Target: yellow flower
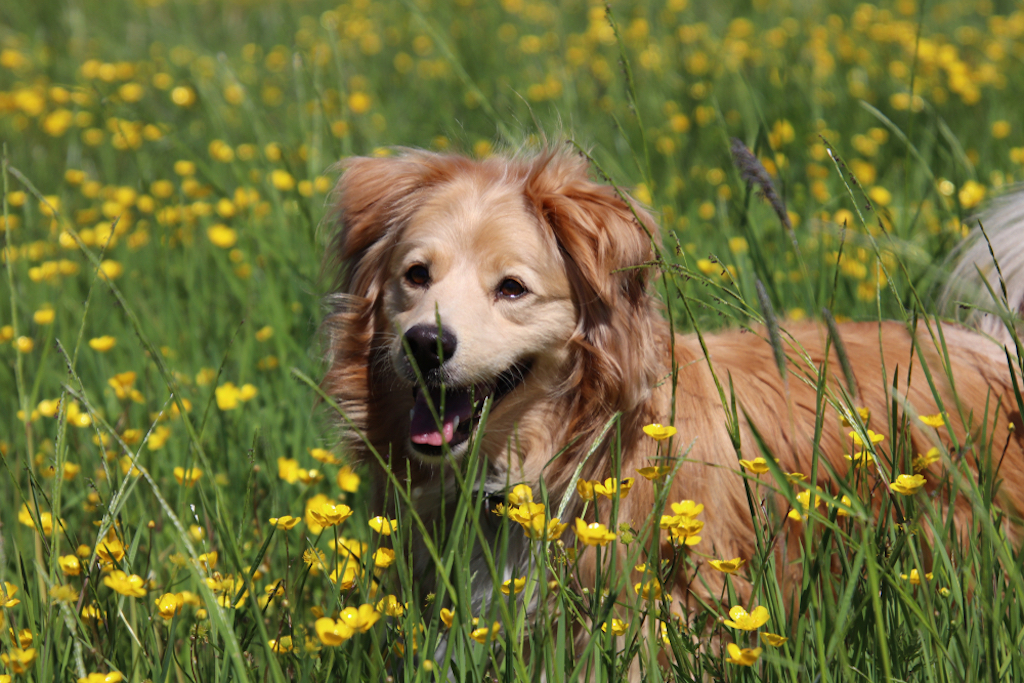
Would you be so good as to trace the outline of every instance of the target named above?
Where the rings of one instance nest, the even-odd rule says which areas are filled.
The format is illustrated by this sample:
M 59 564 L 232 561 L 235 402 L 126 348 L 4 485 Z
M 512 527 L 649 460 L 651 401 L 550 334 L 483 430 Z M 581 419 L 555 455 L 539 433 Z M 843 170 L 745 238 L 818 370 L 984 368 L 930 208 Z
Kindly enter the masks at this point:
M 374 565 L 379 568 L 385 569 L 395 562 L 395 554 L 394 550 L 386 548 L 378 548 L 374 553 Z
M 524 575 L 523 577 L 506 580 L 502 585 L 501 592 L 506 595 L 510 595 L 510 592 L 514 592 L 514 594 L 519 594 L 524 589 L 526 582 L 526 578 Z
M 200 479 L 203 473 L 201 469 L 194 467 L 189 468 L 187 471 L 181 467 L 175 467 L 173 470 L 173 474 L 178 484 L 183 485 L 190 488 L 194 486 L 196 482 Z
M 360 478 L 350 466 L 345 465 L 340 468 L 337 474 L 337 484 L 343 491 L 351 493 L 358 491 L 360 482 Z
M 599 482 L 579 479 L 576 485 L 577 492 L 583 501 L 593 501 L 595 494 L 595 486 Z
M 629 623 L 617 618 L 613 618 L 610 623 L 612 632 L 615 636 L 621 636 L 625 635 L 629 627 Z M 607 632 L 609 624 L 608 621 L 601 626 L 603 632 Z
M 884 435 L 878 434 L 871 430 L 867 430 L 867 435 L 869 440 L 872 444 L 881 442 L 885 439 Z M 865 444 L 860 434 L 855 431 L 850 431 L 849 435 L 853 440 L 856 445 L 861 446 Z
M 268 644 L 271 650 L 279 654 L 285 654 L 291 652 L 293 648 L 293 640 L 292 636 L 284 636 L 279 639 L 269 639 Z
M 534 503 L 532 488 L 525 484 L 517 484 L 508 495 L 508 502 L 512 505 L 520 505 L 524 503 Z
M 376 608 L 378 612 L 394 617 L 401 617 L 405 612 L 405 607 L 395 595 L 388 595 L 377 603 Z
M 756 474 L 762 474 L 770 470 L 764 457 L 757 457 L 752 460 L 740 460 L 739 463 L 741 467 Z
M 125 554 L 125 550 L 123 545 L 117 536 L 113 528 L 108 530 L 104 539 L 99 542 L 96 547 L 96 553 L 102 564 L 111 565 L 119 563 L 123 558 Z
M 622 479 L 620 483 L 612 478 L 608 478 L 603 483 L 594 483 L 594 493 L 602 495 L 610 499 L 614 497 L 617 492 L 621 499 L 626 497 L 634 482 L 634 478 L 628 478 Z
M 933 415 L 923 415 L 919 416 L 920 421 L 929 426 L 935 428 L 941 427 L 945 425 L 945 421 L 942 413 L 938 413 Z
M 176 615 L 180 613 L 184 604 L 184 600 L 181 594 L 167 593 L 157 599 L 155 602 L 159 615 L 164 619 L 169 621 Z
M 316 620 L 314 627 L 318 637 L 323 644 L 327 646 L 339 646 L 354 635 L 355 630 L 342 620 L 336 621 L 328 617 L 323 617 Z
M 677 433 L 677 429 L 673 426 L 667 426 L 655 423 L 644 426 L 643 429 L 644 433 L 657 441 L 665 440 L 673 436 Z
M 766 623 L 770 619 L 768 610 L 763 606 L 759 606 L 755 608 L 749 613 L 741 606 L 737 605 L 730 608 L 729 613 L 731 619 L 722 621 L 725 625 L 736 629 L 749 631 L 756 630 Z
M 646 600 L 660 600 L 664 596 L 660 581 L 654 577 L 645 583 L 635 583 L 634 588 L 635 592 L 642 598 Z
M 376 532 L 386 536 L 390 536 L 393 530 L 397 528 L 398 523 L 397 519 L 391 520 L 380 515 L 368 520 L 368 526 Z
M 207 229 L 207 236 L 211 243 L 220 248 L 225 249 L 229 249 L 237 244 L 237 231 L 223 224 L 216 224 Z
M 818 496 L 810 490 L 806 489 L 796 494 L 796 498 L 799 507 L 793 509 L 788 513 L 788 517 L 797 521 L 806 520 L 809 509 L 818 507 L 820 503 Z
M 123 274 L 124 270 L 123 266 L 117 260 L 108 260 L 101 261 L 99 269 L 99 275 L 103 278 L 110 280 L 114 280 L 118 278 Z
M 316 460 L 325 464 L 340 464 L 341 461 L 330 451 L 322 448 L 313 448 L 308 450 L 309 454 Z
M 19 336 L 14 342 L 15 347 L 19 353 L 26 354 L 31 353 L 34 348 L 34 342 L 31 338 L 24 336 Z
M 676 515 L 686 517 L 694 517 L 699 514 L 701 514 L 704 508 L 703 504 L 696 503 L 691 500 L 684 500 L 677 503 L 672 503 L 670 506 L 672 510 Z
M 35 648 L 29 648 L 25 649 L 16 647 L 11 649 L 9 653 L 0 654 L 0 661 L 11 670 L 14 674 L 23 674 L 27 672 L 37 657 L 37 652 Z
M 442 622 L 447 628 L 451 628 L 453 622 L 454 614 L 450 609 L 446 608 L 441 608 L 440 613 L 440 618 Z
M 300 523 L 301 519 L 293 517 L 289 515 L 284 515 L 280 517 L 271 518 L 268 520 L 270 524 L 274 525 L 277 530 L 285 531 L 290 530 Z
M 49 591 L 49 595 L 52 600 L 56 602 L 60 602 L 69 604 L 77 602 L 80 596 L 78 591 L 71 585 L 64 584 L 62 585 L 54 585 Z
M 742 666 L 752 666 L 757 660 L 762 652 L 762 648 L 753 648 L 755 649 L 741 648 L 733 643 L 727 643 L 727 649 L 730 655 L 726 660 L 727 662 Z
M 218 408 L 223 411 L 233 410 L 239 405 L 239 389 L 231 382 L 226 383 L 217 387 L 215 391 L 215 395 Z
M 346 608 L 341 612 L 339 621 L 342 621 L 354 631 L 365 633 L 378 621 L 381 615 L 377 612 L 372 604 L 364 604 L 357 608 L 353 607 Z
M 911 570 L 910 574 L 901 574 L 901 578 L 908 580 L 913 585 L 919 585 L 921 582 L 921 578 L 918 570 L 916 568 Z M 925 574 L 925 579 L 929 581 L 933 579 L 933 572 L 929 572 Z
M 310 509 L 309 513 L 317 525 L 324 528 L 340 524 L 347 520 L 353 513 L 350 507 L 342 504 L 336 505 L 329 502 L 324 502 L 317 508 Z
M 911 475 L 901 474 L 889 485 L 892 491 L 908 496 L 913 494 L 926 483 L 925 478 L 919 474 Z
M 145 588 L 145 581 L 139 576 L 134 574 L 128 575 L 124 572 L 120 570 L 113 570 L 110 574 L 103 578 L 103 584 L 118 593 L 130 597 L 145 597 L 147 592 Z
M 271 173 L 271 184 L 278 190 L 284 192 L 292 191 L 296 184 L 295 180 L 288 171 L 281 169 L 274 169 Z
M 576 537 L 585 545 L 592 546 L 598 545 L 603 546 L 616 538 L 616 534 L 608 530 L 605 525 L 598 523 L 594 523 L 588 524 L 583 520 L 577 517 L 575 524 Z
M 649 466 L 637 470 L 637 473 L 646 479 L 652 481 L 660 481 L 672 470 L 672 466 Z
M 780 647 L 788 641 L 788 637 L 781 636 L 781 635 L 764 632 L 761 632 L 761 637 L 766 643 L 773 647 Z
M 737 571 L 746 561 L 738 557 L 730 560 L 709 560 L 709 564 L 717 570 L 726 573 L 731 574 Z
M 941 460 L 941 453 L 938 447 L 933 447 L 924 454 L 918 454 L 913 460 L 912 464 L 915 472 L 920 472 L 926 469 L 932 464 Z
M 36 324 L 43 326 L 53 324 L 55 317 L 55 310 L 48 308 L 44 308 L 34 312 L 33 319 Z
M 200 568 L 211 572 L 217 565 L 219 555 L 217 551 L 211 551 L 209 552 L 200 554 L 197 558 L 197 563 Z
M 480 627 L 471 631 L 470 636 L 471 638 L 479 643 L 484 644 L 490 639 L 497 636 L 501 628 L 500 622 L 494 622 L 490 628 L 486 627 Z M 475 624 L 477 620 L 474 619 Z
M 254 335 L 257 341 L 264 342 L 270 339 L 273 335 L 274 331 L 271 326 L 265 326 L 257 331 Z
M 319 509 L 322 504 L 331 501 L 325 494 L 317 494 L 306 500 L 305 506 L 305 513 L 304 520 L 310 533 L 314 535 L 319 534 L 324 528 L 316 522 L 312 515 L 312 510 Z M 281 460 L 279 458 L 279 467 Z
M 58 558 L 58 563 L 62 571 L 65 576 L 78 576 L 81 572 L 81 564 L 79 558 L 74 555 L 65 555 Z
M 860 468 L 870 466 L 874 461 L 874 456 L 868 451 L 862 451 L 849 455 L 845 455 L 843 457 L 855 465 L 855 466 Z
M 703 528 L 704 522 L 687 515 L 662 515 L 659 526 L 663 529 L 668 530 L 673 541 L 682 543 L 688 546 L 695 545 L 701 541 L 701 536 L 699 535 Z

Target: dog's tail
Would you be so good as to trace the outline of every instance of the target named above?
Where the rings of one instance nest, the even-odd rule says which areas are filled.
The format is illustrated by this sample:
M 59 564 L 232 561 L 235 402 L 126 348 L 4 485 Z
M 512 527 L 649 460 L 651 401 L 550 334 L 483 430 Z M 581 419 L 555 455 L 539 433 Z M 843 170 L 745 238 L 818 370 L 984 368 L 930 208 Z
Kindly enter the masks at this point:
M 1024 312 L 1024 184 L 994 200 L 987 209 L 974 219 L 976 226 L 962 246 L 953 255 L 958 260 L 941 297 L 942 308 L 957 318 L 964 318 L 960 311 L 967 310 L 965 322 L 1005 345 L 1014 353 L 1015 347 L 1007 323 L 1013 324 L 1019 334 L 1024 334 L 1022 319 Z

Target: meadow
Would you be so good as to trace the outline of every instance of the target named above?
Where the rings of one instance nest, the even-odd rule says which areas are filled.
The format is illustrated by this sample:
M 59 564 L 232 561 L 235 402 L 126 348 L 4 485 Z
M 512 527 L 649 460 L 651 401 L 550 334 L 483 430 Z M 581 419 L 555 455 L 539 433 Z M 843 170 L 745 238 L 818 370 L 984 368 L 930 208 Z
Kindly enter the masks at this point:
M 991 504 L 998 468 L 964 479 L 948 437 L 934 454 L 907 453 L 904 420 L 876 446 L 876 458 L 894 473 L 920 471 L 972 496 L 975 514 L 965 538 L 947 521 L 938 495 L 878 492 L 877 479 L 851 465 L 839 498 L 753 460 L 736 468 L 755 496 L 776 489 L 793 504 L 781 520 L 751 506 L 762 552 L 752 558 L 716 558 L 711 539 L 678 535 L 675 563 L 717 563 L 729 576 L 722 599 L 681 606 L 667 599 L 655 558 L 634 590 L 621 575 L 582 585 L 575 562 L 603 540 L 566 533 L 538 544 L 534 572 L 496 587 L 488 611 L 472 614 L 467 594 L 480 502 L 468 486 L 456 504 L 464 523 L 435 539 L 438 592 L 422 595 L 408 558 L 417 520 L 370 518 L 365 473 L 334 446 L 329 402 L 319 402 L 315 383 L 324 370 L 316 334 L 326 287 L 320 272 L 337 161 L 352 155 L 387 155 L 403 145 L 482 156 L 527 145 L 573 144 L 591 156 L 596 170 L 653 208 L 663 224 L 667 259 L 658 286 L 680 331 L 759 323 L 772 309 L 780 319 L 901 319 L 940 314 L 935 298 L 972 214 L 1023 176 L 1024 8 L 1019 2 L 693 2 L 354 0 L 340 4 L 310 0 L 90 0 L 80 3 L 8 2 L 0 20 L 0 140 L 3 144 L 0 307 L 0 681 L 403 681 L 620 680 L 629 670 L 649 681 L 1024 681 L 1021 556 Z M 745 142 L 771 175 L 791 229 L 745 183 L 729 154 L 732 137 Z M 800 588 L 790 600 L 779 588 L 774 546 L 782 532 L 801 535 Z M 635 527 L 609 528 L 601 550 L 644 561 Z M 527 493 L 512 489 L 502 523 L 534 531 Z M 992 462 L 1001 445 L 972 444 L 975 462 Z M 536 599 L 551 606 L 534 620 L 523 607 Z M 624 495 L 583 482 L 579 495 Z M 458 471 L 471 482 L 481 465 L 470 457 Z M 738 604 L 737 582 L 750 586 L 751 600 Z M 674 502 L 661 497 L 655 519 Z

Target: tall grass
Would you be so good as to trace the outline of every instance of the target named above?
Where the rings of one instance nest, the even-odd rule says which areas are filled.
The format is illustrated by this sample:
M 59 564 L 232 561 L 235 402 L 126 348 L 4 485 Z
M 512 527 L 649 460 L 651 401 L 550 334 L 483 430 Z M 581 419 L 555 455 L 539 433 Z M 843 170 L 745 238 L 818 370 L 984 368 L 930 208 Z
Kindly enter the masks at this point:
M 787 320 L 817 316 L 929 323 L 944 256 L 964 236 L 963 220 L 988 196 L 1019 177 L 1024 155 L 1018 102 L 1024 14 L 991 5 L 770 5 L 762 2 L 652 5 L 519 2 L 216 3 L 155 1 L 71 4 L 13 3 L 0 30 L 4 288 L 0 306 L 0 441 L 4 482 L 0 515 L 0 596 L 21 601 L 0 606 L 3 671 L 17 680 L 73 680 L 116 671 L 132 681 L 320 680 L 619 680 L 630 671 L 646 680 L 1019 680 L 1024 677 L 1021 558 L 993 504 L 1003 443 L 942 444 L 980 467 L 977 477 L 946 456 L 945 493 L 971 501 L 969 528 L 956 528 L 936 496 L 879 497 L 878 480 L 910 468 L 908 423 L 897 419 L 876 455 L 885 465 L 874 478 L 859 469 L 828 474 L 838 488 L 810 507 L 813 484 L 792 482 L 777 468 L 746 476 L 758 548 L 716 598 L 679 603 L 639 596 L 626 570 L 645 562 L 642 584 L 699 566 L 713 558 L 708 538 L 658 565 L 645 543 L 670 501 L 663 485 L 651 517 L 635 529 L 604 519 L 617 539 L 597 549 L 569 540 L 524 542 L 521 528 L 476 486 L 484 469 L 475 450 L 450 472 L 461 483 L 439 530 L 412 515 L 401 471 L 389 484 L 400 515 L 390 537 L 369 528 L 366 490 L 332 446 L 330 400 L 314 414 L 320 365 L 314 333 L 321 317 L 318 268 L 334 160 L 409 145 L 479 154 L 561 135 L 588 151 L 600 171 L 656 208 L 666 232 L 659 285 L 674 326 L 682 333 L 777 319 L 781 345 Z M 748 187 L 729 157 L 733 137 L 742 139 L 771 174 L 790 227 Z M 769 609 L 765 630 L 789 638 L 777 647 L 722 624 L 749 582 L 750 602 Z M 819 372 L 791 352 L 791 365 L 818 388 L 819 412 L 838 409 L 858 424 L 853 401 L 829 394 Z M 504 595 L 506 559 L 525 543 L 529 557 L 522 594 Z M 325 528 L 309 513 L 324 501 L 349 505 L 351 518 Z M 772 490 L 785 497 L 803 521 L 778 518 L 757 503 Z M 433 576 L 417 575 L 411 557 L 414 538 L 427 538 Z M 615 559 L 592 580 L 578 575 L 583 551 Z M 728 662 L 726 643 L 764 649 L 751 667 Z M 110 586 L 113 568 L 141 577 L 133 598 Z M 316 619 L 340 617 L 355 629 L 333 635 L 316 632 Z M 802 535 L 795 565 L 779 566 L 787 534 Z M 742 414 L 724 377 L 720 389 L 734 426 Z M 494 579 L 490 596 L 472 595 L 478 575 Z M 782 572 L 801 577 L 799 591 L 780 590 Z M 678 435 L 672 453 L 684 460 L 691 435 Z M 537 491 L 549 515 L 565 506 Z M 905 411 L 892 387 L 892 416 Z M 288 531 L 285 514 L 303 521 Z

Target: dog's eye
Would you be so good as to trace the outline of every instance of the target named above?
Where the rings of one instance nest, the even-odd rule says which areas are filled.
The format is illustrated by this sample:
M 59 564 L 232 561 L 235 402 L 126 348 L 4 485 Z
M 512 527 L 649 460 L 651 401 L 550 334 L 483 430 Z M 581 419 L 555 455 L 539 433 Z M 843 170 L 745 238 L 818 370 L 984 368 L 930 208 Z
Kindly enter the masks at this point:
M 416 264 L 409 268 L 405 275 L 406 280 L 410 283 L 416 286 L 424 286 L 428 284 L 430 278 L 428 268 L 421 264 Z
M 520 297 L 527 292 L 526 288 L 517 280 L 510 278 L 506 278 L 501 283 L 498 290 L 500 295 L 506 298 L 514 299 Z

